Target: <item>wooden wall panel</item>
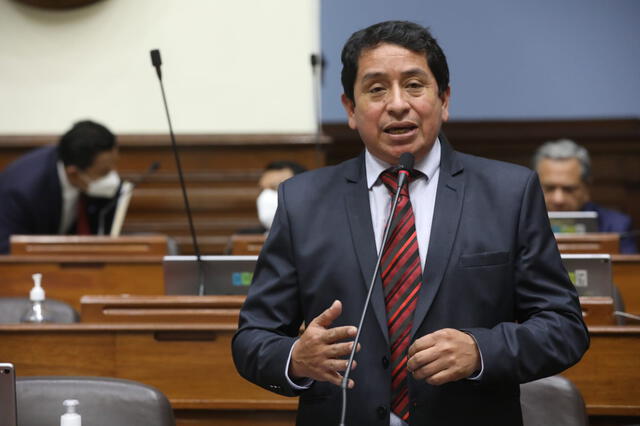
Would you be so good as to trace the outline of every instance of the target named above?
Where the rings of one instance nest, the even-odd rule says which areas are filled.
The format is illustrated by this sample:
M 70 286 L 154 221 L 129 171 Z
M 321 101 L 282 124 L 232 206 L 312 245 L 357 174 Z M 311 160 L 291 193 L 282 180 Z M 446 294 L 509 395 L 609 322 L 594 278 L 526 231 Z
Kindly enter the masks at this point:
M 466 153 L 514 163 L 530 167 L 531 158 L 537 147 L 545 141 L 563 138 L 569 138 L 586 147 L 591 154 L 594 183 L 592 187 L 592 199 L 606 207 L 614 208 L 632 216 L 636 229 L 640 229 L 640 119 L 603 119 L 597 120 L 519 121 L 453 121 L 444 124 L 444 132 L 455 149 Z M 324 133 L 334 141 L 328 148 L 327 163 L 336 164 L 359 153 L 364 148 L 357 132 L 350 130 L 347 124 L 325 124 Z
M 325 164 L 325 147 L 329 139 L 303 135 L 176 135 L 190 203 L 194 214 L 194 224 L 202 254 L 222 254 L 227 246 L 229 237 L 239 229 L 252 228 L 259 226 L 255 203 L 258 193 L 257 182 L 264 167 L 271 161 L 284 160 L 296 161 L 311 170 Z M 161 164 L 157 172 L 148 176 L 134 190 L 128 214 L 123 227 L 123 233 L 163 233 L 175 238 L 182 254 L 193 253 L 189 229 L 172 149 L 168 137 L 161 135 L 118 135 L 120 149 L 119 170 L 124 179 L 136 181 L 142 177 L 152 162 L 157 161 Z M 0 135 L 0 169 L 29 150 L 44 145 L 57 143 L 58 135 L 17 136 Z

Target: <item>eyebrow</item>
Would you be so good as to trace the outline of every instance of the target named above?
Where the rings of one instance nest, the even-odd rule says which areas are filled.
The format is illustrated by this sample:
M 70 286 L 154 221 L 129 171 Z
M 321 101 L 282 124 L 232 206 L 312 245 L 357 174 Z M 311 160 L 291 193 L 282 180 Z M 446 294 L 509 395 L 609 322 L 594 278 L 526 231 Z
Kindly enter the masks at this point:
M 427 72 L 421 68 L 412 68 L 402 72 L 401 75 L 406 78 L 406 77 L 417 76 L 428 76 Z M 386 76 L 387 74 L 383 72 L 370 72 L 363 75 L 362 79 L 362 83 L 365 83 L 370 80 L 375 79 Z

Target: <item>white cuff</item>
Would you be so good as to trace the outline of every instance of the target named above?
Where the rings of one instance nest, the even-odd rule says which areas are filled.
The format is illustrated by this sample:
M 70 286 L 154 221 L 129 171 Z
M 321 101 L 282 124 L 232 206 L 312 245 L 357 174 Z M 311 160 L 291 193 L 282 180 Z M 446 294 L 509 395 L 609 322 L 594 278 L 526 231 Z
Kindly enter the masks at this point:
M 479 372 L 475 375 L 467 378 L 467 380 L 470 380 L 475 381 L 480 380 L 483 373 L 484 368 L 483 357 L 476 339 L 471 333 L 466 333 L 470 336 L 471 336 L 475 343 L 478 350 L 478 352 L 480 356 L 480 360 L 481 364 Z
M 303 379 L 301 380 L 302 384 L 297 384 L 290 378 L 288 373 L 289 371 L 289 367 L 291 360 L 293 349 L 299 340 L 296 340 L 293 344 L 290 350 L 289 354 L 285 368 L 285 376 L 290 386 L 295 390 L 304 390 L 309 389 L 314 382 L 314 380 L 309 378 Z

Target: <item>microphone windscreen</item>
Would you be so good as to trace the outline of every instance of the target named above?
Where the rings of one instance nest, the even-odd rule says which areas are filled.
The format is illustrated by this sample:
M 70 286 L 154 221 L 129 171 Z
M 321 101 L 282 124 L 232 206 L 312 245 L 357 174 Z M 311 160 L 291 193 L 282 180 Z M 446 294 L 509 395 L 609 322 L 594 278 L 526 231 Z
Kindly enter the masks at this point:
M 157 49 L 155 49 L 150 51 L 151 58 L 152 64 L 155 67 L 159 67 L 162 63 L 160 53 L 161 52 Z
M 415 158 L 413 154 L 409 152 L 406 152 L 400 155 L 399 164 L 400 169 L 406 170 L 410 172 L 412 171 L 414 166 Z

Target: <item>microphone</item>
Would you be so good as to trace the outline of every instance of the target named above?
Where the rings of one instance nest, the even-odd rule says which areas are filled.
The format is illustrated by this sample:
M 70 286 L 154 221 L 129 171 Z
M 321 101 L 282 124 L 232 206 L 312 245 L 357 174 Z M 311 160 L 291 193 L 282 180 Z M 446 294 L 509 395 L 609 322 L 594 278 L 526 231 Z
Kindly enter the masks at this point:
M 363 324 L 368 308 L 370 301 L 374 284 L 377 277 L 384 247 L 388 238 L 391 223 L 395 212 L 402 187 L 406 182 L 413 169 L 415 159 L 413 154 L 407 152 L 400 155 L 399 164 L 396 169 L 398 172 L 398 185 L 393 199 L 390 213 L 387 219 L 373 274 L 365 301 L 351 352 L 348 361 L 345 373 L 341 382 L 342 398 L 342 409 L 341 413 L 340 426 L 346 426 L 345 420 L 346 416 L 347 398 L 346 392 L 352 364 L 360 337 Z
M 158 49 L 155 49 L 150 51 L 151 58 L 152 64 L 155 67 L 157 75 L 159 80 L 162 80 L 162 76 L 161 67 L 162 63 L 160 53 Z
M 97 235 L 105 235 L 105 220 L 106 214 L 110 212 L 115 206 L 122 196 L 127 195 L 133 191 L 137 185 L 145 180 L 148 176 L 152 174 L 159 169 L 160 165 L 159 161 L 154 161 L 149 167 L 145 173 L 133 182 L 129 189 L 123 193 L 118 192 L 118 194 L 104 206 L 100 210 L 98 216 L 98 230 Z
M 201 259 L 200 249 L 198 244 L 192 217 L 192 212 L 189 203 L 181 165 L 174 133 L 173 130 L 167 102 L 162 79 L 162 75 L 160 67 L 162 63 L 159 49 L 150 50 L 151 61 L 156 70 L 161 90 L 164 107 L 167 119 L 174 156 L 177 168 L 186 211 L 194 250 L 198 267 L 199 296 L 204 294 L 204 265 Z

